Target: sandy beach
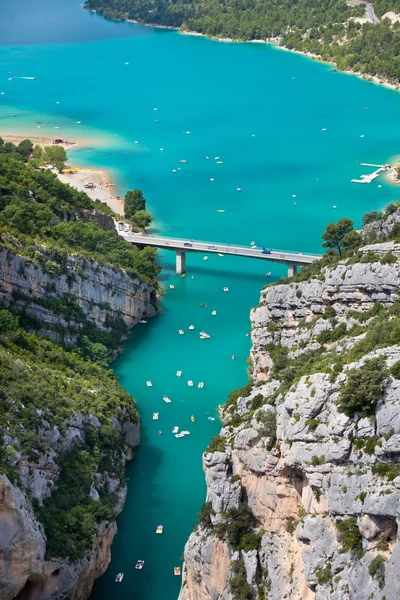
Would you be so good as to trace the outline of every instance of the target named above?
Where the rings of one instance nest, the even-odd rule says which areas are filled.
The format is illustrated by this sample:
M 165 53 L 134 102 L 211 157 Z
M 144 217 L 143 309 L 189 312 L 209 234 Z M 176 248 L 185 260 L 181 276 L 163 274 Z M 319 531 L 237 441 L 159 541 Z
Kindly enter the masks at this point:
M 93 200 L 97 199 L 105 203 L 115 212 L 121 216 L 124 212 L 124 204 L 123 200 L 118 200 L 114 191 L 115 187 L 111 178 L 106 172 L 100 170 L 94 169 L 75 167 L 67 164 L 64 172 L 58 175 L 59 179 L 64 183 L 69 184 L 76 189 L 84 192 Z M 0 131 L 0 137 L 6 142 L 10 142 L 17 145 L 25 139 L 31 140 L 33 144 L 42 147 L 49 146 L 57 136 L 52 137 L 43 135 L 17 134 L 2 134 Z M 84 145 L 84 142 L 80 140 L 66 140 L 65 143 L 57 144 L 68 151 L 73 149 L 80 145 Z M 85 185 L 90 183 L 95 184 L 93 188 L 85 188 Z
M 34 145 L 38 145 L 41 147 L 52 145 L 54 139 L 59 139 L 61 136 L 58 134 L 51 137 L 42 135 L 32 135 L 1 133 L 0 131 L 0 137 L 6 142 L 10 142 L 17 145 L 25 139 L 29 139 Z M 67 140 L 63 143 L 57 144 L 68 150 L 74 149 L 79 145 L 83 145 L 83 141 L 71 140 Z
M 124 202 L 116 197 L 113 192 L 115 188 L 111 179 L 107 173 L 101 170 L 73 167 L 68 165 L 63 173 L 57 175 L 61 181 L 70 185 L 80 191 L 84 191 L 93 200 L 97 199 L 105 203 L 115 212 L 122 216 L 124 212 Z M 89 183 L 93 183 L 95 187 L 91 189 L 84 186 Z

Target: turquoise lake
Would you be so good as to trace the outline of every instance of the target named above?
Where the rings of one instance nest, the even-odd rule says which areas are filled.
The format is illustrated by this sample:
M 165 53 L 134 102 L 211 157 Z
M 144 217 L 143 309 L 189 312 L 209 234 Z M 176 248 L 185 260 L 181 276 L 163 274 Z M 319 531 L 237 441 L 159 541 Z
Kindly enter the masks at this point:
M 0 93 L 0 131 L 47 135 L 88 141 L 70 152 L 71 164 L 109 169 L 121 194 L 134 187 L 142 188 L 155 220 L 152 232 L 197 239 L 264 246 L 307 252 L 320 252 L 320 236 L 327 222 L 348 215 L 359 225 L 363 214 L 398 199 L 398 189 L 381 177 L 370 185 L 355 185 L 349 181 L 367 170 L 358 164 L 388 162 L 400 151 L 400 94 L 344 74 L 334 73 L 331 67 L 264 44 L 229 44 L 111 21 L 83 11 L 78 0 L 0 0 Z M 127 470 L 128 498 L 118 522 L 119 531 L 112 546 L 112 561 L 107 573 L 96 582 L 91 599 L 176 600 L 181 580 L 173 575 L 173 567 L 181 564 L 183 548 L 206 492 L 200 457 L 210 438 L 218 432 L 217 406 L 225 401 L 228 392 L 246 383 L 246 360 L 250 347 L 249 307 L 258 304 L 261 286 L 285 274 L 284 267 L 242 258 L 188 255 L 188 277 L 175 276 L 173 253 L 160 253 L 165 292 L 159 317 L 136 327 L 113 367 L 125 389 L 136 398 L 142 419 L 142 442 Z M 174 425 L 192 431 L 189 437 L 176 440 L 171 431 Z M 133 569 L 137 558 L 146 560 L 143 571 Z M 126 574 L 118 586 L 113 580 L 119 570 Z M 212 335 L 210 340 L 199 340 L 200 329 Z M 154 535 L 157 524 L 164 524 L 163 536 Z M 168 406 L 162 399 L 165 394 L 173 400 Z M 152 412 L 159 412 L 159 421 L 152 421 Z M 187 386 L 189 378 L 195 382 L 193 389 Z M 205 388 L 195 386 L 201 380 Z

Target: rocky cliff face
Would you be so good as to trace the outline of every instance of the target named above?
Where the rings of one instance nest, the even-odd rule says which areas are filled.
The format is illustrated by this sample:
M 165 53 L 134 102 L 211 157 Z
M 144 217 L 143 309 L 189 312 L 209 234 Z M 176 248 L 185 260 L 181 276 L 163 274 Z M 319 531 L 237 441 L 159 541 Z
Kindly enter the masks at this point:
M 87 322 L 106 332 L 110 332 L 113 320 L 121 318 L 127 329 L 131 328 L 143 317 L 154 316 L 156 311 L 151 303 L 152 288 L 136 279 L 132 279 L 124 270 L 115 268 L 111 265 L 101 265 L 95 262 L 67 255 L 61 268 L 49 258 L 41 264 L 7 249 L 1 249 L 0 254 L 0 301 L 7 306 L 12 306 L 18 312 L 24 312 L 40 324 L 41 333 L 57 342 L 63 341 L 71 347 L 75 344 L 80 331 Z M 68 308 L 72 300 L 81 310 L 74 311 Z
M 89 596 L 95 579 L 105 571 L 110 561 L 110 549 L 113 538 L 117 530 L 115 520 L 104 520 L 97 526 L 96 539 L 91 549 L 83 558 L 73 561 L 58 559 L 50 559 L 46 557 L 46 535 L 32 508 L 32 498 L 40 505 L 49 497 L 56 487 L 60 472 L 58 461 L 59 456 L 83 441 L 85 425 L 89 424 L 97 428 L 101 425 L 96 418 L 85 417 L 79 414 L 65 426 L 62 435 L 57 427 L 52 428 L 51 435 L 42 434 L 41 441 L 47 441 L 46 450 L 40 457 L 39 463 L 29 460 L 19 452 L 16 458 L 16 464 L 21 477 L 22 486 L 12 484 L 4 473 L 0 475 L 0 599 L 5 600 L 51 600 L 65 598 L 76 600 L 86 600 Z M 97 490 L 117 491 L 117 498 L 114 508 L 115 516 L 121 511 L 126 497 L 126 486 L 117 479 L 106 478 L 98 472 L 91 492 L 94 499 L 99 496 Z M 124 427 L 125 431 L 126 449 L 120 461 L 128 460 L 132 455 L 132 449 L 140 442 L 140 424 L 126 422 Z M 122 426 L 119 421 L 113 425 L 121 430 Z
M 4 373 L 10 372 L 10 379 L 5 378 L 0 390 L 0 471 L 4 460 L 14 476 L 11 482 L 6 473 L 0 472 L 0 600 L 51 600 L 60 599 L 85 600 L 90 594 L 94 579 L 105 571 L 110 560 L 110 547 L 116 531 L 115 516 L 122 510 L 126 493 L 123 473 L 126 460 L 130 459 L 140 438 L 140 427 L 132 399 L 113 381 L 97 381 L 95 372 L 89 367 L 85 373 L 82 366 L 62 357 L 60 348 L 54 348 L 54 370 L 51 364 L 36 362 L 34 354 L 7 352 L 7 342 L 1 347 L 0 362 Z M 88 328 L 116 336 L 117 341 L 142 318 L 153 316 L 156 312 L 151 302 L 154 289 L 132 277 L 122 269 L 69 255 L 56 262 L 44 247 L 37 246 L 32 259 L 6 247 L 0 248 L 0 303 L 18 313 L 42 336 L 71 347 L 75 345 L 79 335 Z M 89 498 L 96 503 L 103 498 L 109 498 L 108 516 L 96 522 L 93 545 L 79 558 L 50 558 L 48 550 L 48 537 L 39 517 L 58 487 L 66 458 L 81 449 L 88 451 L 88 429 L 94 439 L 112 440 L 111 448 L 92 451 L 90 457 L 96 464 L 92 468 Z M 43 397 L 38 395 L 37 388 L 29 383 L 30 373 L 43 382 Z M 20 381 L 26 381 L 26 389 L 13 384 L 12 375 L 20 372 Z M 36 352 L 53 352 L 45 346 Z M 107 229 L 109 217 L 103 215 Z
M 399 342 L 400 244 L 386 242 L 363 247 L 355 259 L 343 260 L 333 268 L 324 267 L 319 277 L 303 282 L 269 286 L 262 293 L 259 307 L 252 311 L 251 384 L 231 396 L 221 413 L 224 426 L 202 458 L 208 489 L 200 525 L 185 546 L 185 564 L 180 600 L 290 600 L 396 600 L 400 594 L 400 544 L 398 535 L 400 482 L 400 351 Z M 243 527 L 239 519 L 247 514 L 248 518 Z

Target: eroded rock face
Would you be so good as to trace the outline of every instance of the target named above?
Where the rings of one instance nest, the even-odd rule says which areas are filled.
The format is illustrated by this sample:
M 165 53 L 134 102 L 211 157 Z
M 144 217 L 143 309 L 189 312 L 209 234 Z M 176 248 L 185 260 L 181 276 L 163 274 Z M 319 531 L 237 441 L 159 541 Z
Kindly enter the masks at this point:
M 51 302 L 57 299 L 68 301 L 68 297 L 73 297 L 84 313 L 85 319 L 104 331 L 110 331 L 112 318 L 120 317 L 128 329 L 132 327 L 142 318 L 154 316 L 156 312 L 151 302 L 152 288 L 136 279 L 132 279 L 124 270 L 115 268 L 110 265 L 104 265 L 68 255 L 62 272 L 55 274 L 37 264 L 4 248 L 0 252 L 0 301 L 7 306 L 12 305 L 17 312 L 25 310 L 27 314 L 37 320 L 41 326 L 41 333 L 59 343 L 61 339 L 58 329 L 62 328 L 66 335 L 62 340 L 72 347 L 82 326 L 82 319 L 78 319 L 72 315 L 67 316 L 54 309 Z
M 61 454 L 82 442 L 84 429 L 89 423 L 94 427 L 101 426 L 97 418 L 77 413 L 74 418 L 65 423 L 65 428 L 62 435 L 47 436 L 50 441 L 40 459 L 40 469 L 36 463 L 29 464 L 26 460 L 16 463 L 20 476 L 21 486 L 13 485 L 4 474 L 0 475 L 0 600 L 52 600 L 66 598 L 74 600 L 86 600 L 90 595 L 94 580 L 105 571 L 110 561 L 110 547 L 117 529 L 115 521 L 104 521 L 98 526 L 95 543 L 82 559 L 71 562 L 59 559 L 49 560 L 45 558 L 46 546 L 46 537 L 41 525 L 36 518 L 28 494 L 41 505 L 57 486 L 57 481 L 60 471 L 57 460 Z M 106 478 L 98 472 L 91 492 L 92 498 L 98 499 L 97 487 L 117 495 L 114 512 L 115 516 L 122 510 L 126 496 L 126 485 L 116 478 Z M 118 422 L 118 427 L 125 431 L 126 448 L 120 461 L 129 460 L 132 456 L 132 450 L 140 442 L 140 424 L 126 421 L 122 424 Z
M 219 435 L 226 441 L 224 451 L 204 455 L 203 464 L 207 482 L 207 499 L 212 509 L 210 526 L 201 526 L 191 536 L 185 548 L 185 569 L 180 600 L 238 600 L 240 593 L 231 590 L 232 566 L 240 560 L 246 572 L 242 584 L 250 584 L 251 590 L 245 598 L 276 600 L 394 600 L 400 597 L 400 544 L 398 540 L 400 479 L 396 466 L 400 453 L 400 370 L 389 370 L 400 362 L 400 347 L 381 332 L 379 341 L 368 332 L 384 315 L 386 328 L 397 325 L 397 311 L 389 311 L 398 302 L 400 290 L 400 262 L 379 262 L 389 251 L 393 257 L 400 257 L 400 244 L 387 242 L 365 247 L 360 251 L 370 261 L 353 264 L 341 263 L 331 269 L 325 268 L 319 279 L 268 287 L 262 292 L 260 306 L 251 312 L 253 346 L 251 352 L 254 386 L 250 394 L 222 409 L 221 416 L 224 426 Z M 380 359 L 386 371 L 383 387 L 377 394 L 372 412 L 345 414 L 338 402 L 351 372 L 360 373 L 367 360 Z M 227 522 L 227 511 L 245 505 L 250 506 L 254 519 L 252 532 L 263 534 L 255 549 L 234 549 L 218 525 Z M 341 521 L 356 535 L 349 547 L 345 546 L 346 536 L 341 531 Z M 217 547 L 221 559 L 217 566 L 214 558 Z M 379 302 L 380 312 L 371 310 Z

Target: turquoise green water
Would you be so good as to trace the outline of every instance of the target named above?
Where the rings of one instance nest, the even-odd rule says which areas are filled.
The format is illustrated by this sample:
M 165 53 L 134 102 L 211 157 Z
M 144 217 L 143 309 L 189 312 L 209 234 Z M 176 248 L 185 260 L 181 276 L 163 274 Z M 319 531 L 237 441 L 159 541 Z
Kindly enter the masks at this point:
M 327 221 L 348 215 L 360 223 L 361 214 L 397 199 L 397 190 L 382 178 L 370 185 L 358 186 L 349 181 L 364 172 L 358 162 L 384 163 L 398 152 L 400 95 L 349 76 L 330 72 L 330 67 L 260 44 L 227 44 L 119 23 L 112 23 L 81 10 L 77 0 L 0 0 L 0 93 L 0 132 L 17 131 L 89 139 L 89 146 L 72 150 L 71 159 L 76 164 L 111 168 L 120 192 L 135 186 L 142 188 L 154 215 L 156 232 L 186 237 L 248 244 L 253 239 L 260 245 L 303 251 L 319 251 L 319 237 Z M 246 383 L 246 359 L 249 349 L 249 307 L 258 303 L 260 287 L 266 282 L 265 271 L 271 269 L 274 279 L 285 273 L 282 267 L 239 258 L 188 256 L 188 277 L 181 279 L 174 274 L 174 256 L 165 252 L 160 255 L 166 292 L 159 317 L 137 327 L 124 345 L 124 355 L 113 365 L 124 387 L 136 397 L 143 421 L 141 445 L 128 469 L 128 499 L 118 522 L 119 532 L 112 546 L 112 563 L 107 573 L 95 584 L 92 599 L 174 600 L 178 595 L 180 580 L 172 575 L 205 493 L 201 453 L 220 426 L 210 419 L 229 391 Z M 190 430 L 192 435 L 178 440 L 170 433 L 174 425 Z M 203 389 L 187 387 L 187 379 L 206 383 Z M 122 585 L 113 583 L 117 571 L 126 573 Z M 132 568 L 138 558 L 146 561 L 142 572 Z M 202 342 L 197 333 L 204 328 L 212 337 Z M 156 525 L 164 524 L 164 535 L 155 536 Z M 161 400 L 165 394 L 173 400 L 169 406 Z M 154 411 L 160 414 L 159 422 L 151 420 Z M 36 81 L 15 78 L 36 75 Z M 146 379 L 152 379 L 153 388 L 146 387 Z M 217 165 L 214 157 L 220 156 L 223 164 Z M 183 371 L 181 380 L 174 374 Z

